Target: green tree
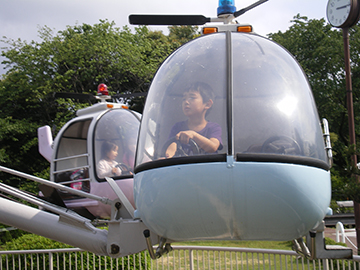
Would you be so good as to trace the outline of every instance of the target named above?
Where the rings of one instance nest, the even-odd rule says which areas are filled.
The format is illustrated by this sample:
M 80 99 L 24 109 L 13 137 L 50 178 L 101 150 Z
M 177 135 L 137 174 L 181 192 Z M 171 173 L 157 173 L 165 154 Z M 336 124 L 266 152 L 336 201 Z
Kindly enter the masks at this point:
M 77 25 L 73 27 L 68 26 L 66 29 L 55 34 L 46 26 L 39 30 L 39 35 L 42 41 L 29 43 L 19 40 L 4 39 L 0 40 L 8 47 L 1 53 L 6 59 L 3 63 L 7 65 L 7 72 L 0 82 L 0 160 L 2 165 L 31 174 L 47 177 L 48 163 L 38 154 L 37 143 L 37 128 L 44 125 L 55 126 L 54 133 L 75 115 L 76 110 L 87 105 L 77 103 L 69 99 L 54 99 L 54 93 L 59 92 L 86 93 L 95 93 L 98 83 L 107 83 L 111 95 L 125 93 L 146 92 L 153 77 L 159 65 L 179 44 L 170 41 L 168 37 L 159 32 L 151 32 L 145 27 L 138 27 L 133 34 L 127 26 L 122 29 L 117 28 L 113 22 L 101 21 L 93 26 L 87 24 Z M 19 179 L 5 174 L 0 174 L 2 180 L 15 186 L 19 185 Z M 128 101 L 133 108 L 141 112 L 144 100 L 139 98 Z
M 198 31 L 198 27 L 189 25 L 190 26 L 172 26 L 168 27 L 169 29 L 169 39 L 178 43 L 181 45 L 191 40 L 200 35 Z
M 7 68 L 7 72 L 0 81 L 0 162 L 4 166 L 43 177 L 48 179 L 48 163 L 39 155 L 37 147 L 37 128 L 44 125 L 54 126 L 54 134 L 69 120 L 75 116 L 76 110 L 89 104 L 76 102 L 70 99 L 54 99 L 54 93 L 68 92 L 75 93 L 95 93 L 98 83 L 107 83 L 111 95 L 141 92 L 147 92 L 152 79 L 159 65 L 178 47 L 196 36 L 196 27 L 181 26 L 171 27 L 169 36 L 165 36 L 161 31 L 151 31 L 146 27 L 138 27 L 133 34 L 127 26 L 122 29 L 115 26 L 114 22 L 104 20 L 92 26 L 87 24 L 71 26 L 55 34 L 49 27 L 45 26 L 38 30 L 41 42 L 32 41 L 28 43 L 24 41 L 4 38 L 0 41 L 6 45 L 2 55 L 7 60 L 3 61 Z M 145 97 L 125 99 L 135 111 L 142 112 Z M 0 172 L 0 179 L 15 186 L 25 182 L 17 178 Z

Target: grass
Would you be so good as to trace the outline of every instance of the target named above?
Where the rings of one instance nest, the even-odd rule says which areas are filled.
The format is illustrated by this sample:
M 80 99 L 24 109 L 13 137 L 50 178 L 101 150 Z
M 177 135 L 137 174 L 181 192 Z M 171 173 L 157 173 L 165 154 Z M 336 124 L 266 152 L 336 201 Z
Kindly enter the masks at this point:
M 212 246 L 233 247 L 258 248 L 263 249 L 270 249 L 287 250 L 291 250 L 292 248 L 292 242 L 290 241 L 282 242 L 284 241 L 192 241 L 190 242 L 185 242 L 175 243 L 172 245 L 203 246 Z
M 292 250 L 293 245 L 292 241 L 190 241 L 188 242 L 177 242 L 173 244 L 174 246 L 178 245 L 180 246 L 184 245 L 189 246 L 211 246 L 232 247 L 236 247 L 253 248 L 264 249 L 287 250 Z M 343 243 L 337 243 L 330 238 L 326 237 L 325 242 L 326 245 L 341 245 L 347 248 L 347 245 Z
M 298 269 L 305 265 L 306 269 L 312 269 L 316 270 L 322 268 L 320 260 L 309 261 L 300 256 L 291 256 L 245 252 L 213 251 L 194 250 L 192 255 L 193 259 L 194 269 L 226 269 L 249 270 L 270 270 L 293 269 Z M 279 241 L 195 241 L 193 242 L 186 242 L 174 243 L 173 246 L 210 246 L 233 247 L 255 248 L 262 249 L 292 250 L 292 241 L 283 242 Z M 161 258 L 154 262 L 157 266 L 152 269 L 188 269 L 190 262 L 189 251 L 181 250 L 174 250 L 168 255 Z M 329 238 L 326 238 L 326 244 L 335 244 L 335 242 Z
M 193 250 L 192 258 L 193 258 L 194 269 L 227 269 L 250 270 L 265 270 L 292 269 L 304 260 L 298 256 L 291 256 L 245 252 L 211 251 Z M 265 249 L 270 249 L 291 250 L 292 245 L 291 241 L 284 242 L 276 241 L 196 241 L 192 242 L 188 242 L 174 243 L 173 246 L 211 246 L 234 247 L 256 248 Z M 190 255 L 188 250 L 174 250 L 169 254 L 153 262 L 156 266 L 152 269 L 188 269 L 190 262 Z

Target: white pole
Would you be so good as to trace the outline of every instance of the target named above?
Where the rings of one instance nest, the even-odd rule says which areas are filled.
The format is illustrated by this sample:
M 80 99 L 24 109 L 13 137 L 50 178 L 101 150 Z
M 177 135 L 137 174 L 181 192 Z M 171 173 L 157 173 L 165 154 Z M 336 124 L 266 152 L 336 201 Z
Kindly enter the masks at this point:
M 341 242 L 344 243 L 345 243 L 345 233 L 343 225 L 340 221 L 338 223 L 337 221 L 336 228 L 336 242 L 340 242 L 339 239 L 339 230 L 341 233 L 341 237 L 342 235 Z

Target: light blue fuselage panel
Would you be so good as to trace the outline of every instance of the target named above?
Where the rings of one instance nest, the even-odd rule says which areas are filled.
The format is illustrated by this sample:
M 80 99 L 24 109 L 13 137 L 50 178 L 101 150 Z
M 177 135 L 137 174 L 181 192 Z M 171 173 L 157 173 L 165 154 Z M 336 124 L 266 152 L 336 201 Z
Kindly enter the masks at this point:
M 295 239 L 303 236 L 321 222 L 325 215 L 330 202 L 331 188 L 329 171 L 313 167 L 301 165 L 264 162 L 234 162 L 233 167 L 225 162 L 178 165 L 143 171 L 135 175 L 134 191 L 137 213 L 149 229 L 159 235 L 175 241 L 214 239 L 212 240 L 268 240 L 285 241 Z

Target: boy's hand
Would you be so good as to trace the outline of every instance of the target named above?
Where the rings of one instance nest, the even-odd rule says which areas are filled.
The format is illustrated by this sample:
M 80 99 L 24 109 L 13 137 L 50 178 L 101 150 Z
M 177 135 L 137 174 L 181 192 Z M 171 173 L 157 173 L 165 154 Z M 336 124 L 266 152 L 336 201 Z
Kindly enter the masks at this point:
M 182 131 L 180 132 L 175 136 L 177 140 L 184 144 L 189 144 L 189 140 L 191 139 L 203 150 L 208 153 L 212 153 L 217 151 L 219 147 L 220 143 L 218 139 L 214 138 L 209 139 L 192 130 L 188 130 L 186 131 Z
M 180 132 L 175 136 L 177 140 L 178 140 L 182 143 L 185 144 L 189 144 L 189 140 L 194 138 L 196 136 L 197 132 L 190 130 L 186 130 L 188 131 L 182 131 Z

